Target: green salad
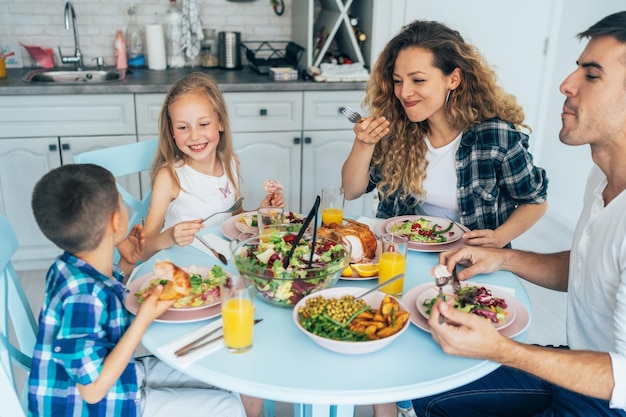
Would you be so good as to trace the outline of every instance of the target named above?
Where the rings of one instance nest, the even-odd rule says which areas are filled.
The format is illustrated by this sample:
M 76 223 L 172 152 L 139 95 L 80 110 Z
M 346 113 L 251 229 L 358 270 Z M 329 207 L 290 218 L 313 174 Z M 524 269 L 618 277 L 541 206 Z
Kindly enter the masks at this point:
M 454 222 L 450 222 L 446 227 L 437 224 L 433 224 L 430 220 L 421 217 L 415 220 L 408 220 L 397 223 L 391 226 L 389 231 L 394 234 L 407 236 L 410 242 L 425 243 L 445 243 L 455 233 L 450 231 L 454 227 Z

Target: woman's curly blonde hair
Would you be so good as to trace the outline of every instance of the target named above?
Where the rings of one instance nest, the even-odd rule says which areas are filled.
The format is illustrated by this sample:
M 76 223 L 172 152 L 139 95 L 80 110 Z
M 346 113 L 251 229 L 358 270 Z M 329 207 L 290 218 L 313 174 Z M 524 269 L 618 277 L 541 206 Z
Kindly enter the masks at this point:
M 235 156 L 226 103 L 222 94 L 215 80 L 207 74 L 200 72 L 194 72 L 172 85 L 169 90 L 163 103 L 159 118 L 159 135 L 158 148 L 150 170 L 152 186 L 156 175 L 161 168 L 166 167 L 175 182 L 180 186 L 179 178 L 175 173 L 174 169 L 181 161 L 185 161 L 186 156 L 178 149 L 173 136 L 173 128 L 169 112 L 170 105 L 184 95 L 198 92 L 204 95 L 214 109 L 224 129 L 220 134 L 220 138 L 216 151 L 229 181 L 234 187 L 236 197 L 240 195 L 239 182 L 235 180 L 240 178 L 239 172 L 235 172 L 237 165 L 232 163 Z
M 429 132 L 428 120 L 420 122 L 410 122 L 400 102 L 394 95 L 393 70 L 398 53 L 404 49 L 416 47 L 428 50 L 433 54 L 433 65 L 448 76 L 458 67 L 461 72 L 461 84 L 450 94 L 445 109 L 448 122 L 456 129 L 465 131 L 475 124 L 490 118 L 497 118 L 511 123 L 518 129 L 529 127 L 523 123 L 524 112 L 514 96 L 505 92 L 497 83 L 496 74 L 476 48 L 465 42 L 459 32 L 435 21 L 415 21 L 405 26 L 385 47 L 376 61 L 369 80 L 364 104 L 372 117 L 385 116 L 390 122 L 390 131 L 386 140 L 378 141 L 370 165 L 380 168 L 381 178 L 376 187 L 384 200 L 397 191 L 402 199 L 412 195 L 418 196 L 417 202 L 425 193 L 423 186 L 428 164 L 425 158 L 427 147 L 423 139 Z

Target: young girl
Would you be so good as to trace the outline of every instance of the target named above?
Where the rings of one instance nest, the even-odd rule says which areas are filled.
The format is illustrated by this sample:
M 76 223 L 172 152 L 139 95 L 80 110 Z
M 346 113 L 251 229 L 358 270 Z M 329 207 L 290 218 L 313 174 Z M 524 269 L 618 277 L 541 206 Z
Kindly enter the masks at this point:
M 239 162 L 234 152 L 226 105 L 220 90 L 214 80 L 204 73 L 195 72 L 175 83 L 170 89 L 164 101 L 159 120 L 159 146 L 151 169 L 152 189 L 151 205 L 144 226 L 146 241 L 145 259 L 162 249 L 176 245 L 183 246 L 191 244 L 195 235 L 204 227 L 219 225 L 232 214 L 227 213 L 216 215 L 206 222 L 202 220 L 212 214 L 230 208 L 240 195 Z M 280 190 L 271 190 L 259 206 L 284 206 L 284 198 Z

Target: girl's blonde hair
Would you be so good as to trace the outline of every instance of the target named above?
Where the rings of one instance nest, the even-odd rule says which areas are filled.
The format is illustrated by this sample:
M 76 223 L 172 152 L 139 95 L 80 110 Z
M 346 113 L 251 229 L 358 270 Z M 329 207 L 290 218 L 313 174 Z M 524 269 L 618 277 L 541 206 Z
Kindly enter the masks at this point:
M 240 178 L 238 165 L 233 163 L 235 158 L 226 103 L 221 92 L 214 79 L 205 73 L 195 72 L 176 82 L 169 90 L 164 101 L 159 118 L 159 139 L 157 152 L 150 171 L 152 186 L 157 173 L 161 168 L 166 167 L 174 180 L 180 187 L 180 183 L 174 169 L 181 161 L 185 161 L 185 156 L 177 147 L 172 133 L 173 128 L 169 112 L 170 105 L 182 96 L 192 93 L 202 93 L 214 109 L 223 128 L 216 151 L 221 161 L 228 179 L 234 185 L 236 198 L 240 195 L 240 187 L 238 179 Z
M 505 92 L 497 83 L 496 75 L 476 48 L 465 42 L 459 33 L 438 22 L 430 21 L 414 21 L 404 27 L 385 47 L 377 59 L 370 77 L 364 102 L 372 117 L 385 116 L 390 122 L 390 132 L 386 140 L 379 141 L 376 145 L 371 164 L 381 170 L 381 177 L 376 187 L 384 199 L 397 191 L 402 199 L 414 194 L 418 196 L 417 202 L 424 195 L 423 182 L 426 175 L 428 163 L 425 158 L 427 147 L 423 138 L 429 133 L 428 120 L 420 122 L 410 122 L 400 102 L 394 95 L 393 70 L 398 53 L 404 49 L 418 47 L 430 51 L 433 55 L 433 66 L 441 70 L 444 75 L 449 75 L 458 67 L 461 72 L 461 84 L 451 92 L 445 106 L 446 117 L 451 126 L 463 132 L 475 124 L 490 118 L 499 118 L 513 124 L 516 129 L 531 129 L 523 123 L 524 112 L 514 96 Z

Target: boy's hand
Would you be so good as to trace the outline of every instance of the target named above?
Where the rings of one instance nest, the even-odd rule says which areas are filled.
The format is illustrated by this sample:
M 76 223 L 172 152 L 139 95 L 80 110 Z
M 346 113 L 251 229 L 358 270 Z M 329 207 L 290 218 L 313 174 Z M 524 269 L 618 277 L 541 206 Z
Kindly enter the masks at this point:
M 154 288 L 149 297 L 146 298 L 141 304 L 137 315 L 137 319 L 145 319 L 149 323 L 160 316 L 174 304 L 175 300 L 159 300 L 164 288 L 161 284 Z
M 134 266 L 141 258 L 145 249 L 145 236 L 143 230 L 143 226 L 137 223 L 131 230 L 127 237 L 123 241 L 118 244 L 117 248 L 120 255 L 120 260 Z

